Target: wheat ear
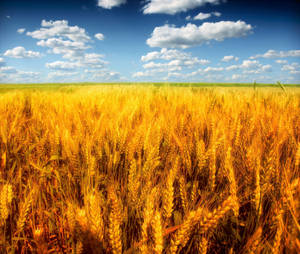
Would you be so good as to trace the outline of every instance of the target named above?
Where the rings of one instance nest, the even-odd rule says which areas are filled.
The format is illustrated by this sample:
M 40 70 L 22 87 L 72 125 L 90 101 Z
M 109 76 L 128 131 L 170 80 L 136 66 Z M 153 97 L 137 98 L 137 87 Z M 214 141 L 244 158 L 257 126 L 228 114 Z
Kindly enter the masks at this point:
M 26 198 L 25 196 L 25 200 L 21 202 L 20 207 L 19 213 L 19 217 L 17 223 L 17 232 L 22 232 L 24 228 L 29 211 L 33 201 L 33 192 L 31 192 Z
M 179 189 L 181 201 L 181 204 L 184 212 L 184 214 L 187 209 L 187 195 L 185 185 L 186 187 L 185 181 L 183 176 L 180 176 L 179 181 Z
M 234 170 L 232 164 L 231 149 L 232 151 L 231 147 L 229 147 L 226 154 L 225 164 L 225 168 L 228 176 L 228 178 L 230 185 L 230 191 L 231 197 L 232 197 L 236 200 L 235 204 L 236 204 L 233 210 L 236 217 L 238 217 L 239 213 L 239 207 L 237 195 L 237 186 L 235 178 Z
M 9 214 L 9 207 L 12 201 L 13 195 L 12 189 L 12 185 L 10 184 L 5 184 L 2 188 L 1 192 L 0 201 L 0 209 L 1 219 L 4 221 L 8 218 Z
M 198 249 L 198 253 L 201 254 L 206 254 L 207 252 L 208 245 L 208 241 L 206 237 L 201 237 L 199 240 Z
M 230 210 L 235 208 L 237 204 L 236 203 L 236 198 L 231 196 L 229 196 L 229 198 L 223 202 L 221 206 L 211 212 L 209 212 L 203 216 L 201 220 L 198 225 L 199 225 L 199 234 L 202 234 L 209 230 L 210 230 L 214 229 L 217 225 L 219 220 Z
M 112 248 L 112 250 L 113 254 L 117 254 L 122 253 L 121 229 L 120 225 L 121 221 L 120 208 L 119 208 L 117 196 L 114 189 L 110 188 L 108 191 L 108 196 L 110 201 L 111 207 L 111 211 L 109 217 L 109 241 Z
M 163 250 L 163 234 L 161 220 L 161 216 L 159 212 L 156 212 L 153 218 L 152 222 L 152 226 L 154 233 L 154 253 L 157 254 L 161 254 Z

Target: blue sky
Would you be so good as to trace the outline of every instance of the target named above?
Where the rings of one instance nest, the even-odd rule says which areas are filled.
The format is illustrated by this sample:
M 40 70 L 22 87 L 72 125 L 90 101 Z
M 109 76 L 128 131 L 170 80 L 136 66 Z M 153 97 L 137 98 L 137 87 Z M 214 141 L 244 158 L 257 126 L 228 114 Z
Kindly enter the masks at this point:
M 127 81 L 174 82 L 261 82 L 266 83 L 280 81 L 284 83 L 300 83 L 300 14 L 300 2 L 296 0 L 276 1 L 232 0 L 102 0 L 0 0 L 0 83 L 53 82 L 123 82 Z

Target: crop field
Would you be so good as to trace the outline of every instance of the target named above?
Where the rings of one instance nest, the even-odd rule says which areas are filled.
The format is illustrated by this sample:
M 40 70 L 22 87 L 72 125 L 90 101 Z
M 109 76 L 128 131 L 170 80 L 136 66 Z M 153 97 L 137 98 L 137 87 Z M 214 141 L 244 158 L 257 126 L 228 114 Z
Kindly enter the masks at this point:
M 224 253 L 300 253 L 300 247 L 300 91 L 299 87 L 237 87 L 215 87 L 197 85 L 189 87 L 157 85 L 89 85 L 49 86 L 42 90 L 38 84 L 30 88 L 7 85 L 0 88 L 0 253 L 132 253 L 155 254 L 196 253 L 207 254 Z

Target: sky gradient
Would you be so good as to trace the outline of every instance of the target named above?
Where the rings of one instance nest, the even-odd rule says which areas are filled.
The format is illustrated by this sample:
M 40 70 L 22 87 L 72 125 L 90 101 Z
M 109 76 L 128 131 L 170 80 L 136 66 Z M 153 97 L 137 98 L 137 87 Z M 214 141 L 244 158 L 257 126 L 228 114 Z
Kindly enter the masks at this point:
M 300 14 L 300 1 L 296 0 L 276 1 L 263 0 L 259 1 L 251 0 L 149 0 L 143 1 L 131 0 L 0 0 L 0 83 L 57 82 L 120 82 L 130 81 L 139 82 L 143 81 L 156 82 L 254 82 L 268 83 L 279 81 L 286 83 L 300 83 Z

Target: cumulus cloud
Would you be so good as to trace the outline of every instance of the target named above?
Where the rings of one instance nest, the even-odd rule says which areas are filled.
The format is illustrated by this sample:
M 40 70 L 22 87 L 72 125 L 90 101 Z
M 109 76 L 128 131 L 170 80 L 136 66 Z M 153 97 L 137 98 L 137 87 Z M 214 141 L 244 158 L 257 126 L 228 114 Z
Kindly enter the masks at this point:
M 264 72 L 271 72 L 272 71 L 272 67 L 269 63 L 268 65 L 264 65 L 261 67 L 261 71 Z
M 48 78 L 53 79 L 59 78 L 59 79 L 67 77 L 75 76 L 79 74 L 79 72 L 74 72 L 58 71 L 55 71 L 48 73 Z
M 0 67 L 0 80 L 1 82 L 10 83 L 17 83 L 36 82 L 40 81 L 39 79 L 40 77 L 40 73 L 38 72 L 27 71 L 17 70 L 16 68 L 9 66 L 3 66 L 5 67 Z
M 112 9 L 113 7 L 117 7 L 121 5 L 126 3 L 126 0 L 98 0 L 98 6 L 106 9 Z
M 243 75 L 239 74 L 233 74 L 231 78 L 233 80 L 237 80 L 243 78 Z
M 284 51 L 268 50 L 266 53 L 262 54 L 260 54 L 250 57 L 250 59 L 263 58 L 277 58 L 294 57 L 300 57 L 300 50 L 294 50 Z
M 180 12 L 185 12 L 192 9 L 203 6 L 206 4 L 214 4 L 214 5 L 218 4 L 223 1 L 219 0 L 146 0 L 146 4 L 143 8 L 143 13 L 146 14 L 154 14 L 158 13 L 163 14 L 169 14 L 173 15 Z
M 243 21 L 231 22 L 233 21 L 219 21 L 221 22 L 211 23 L 206 22 L 199 26 L 189 23 L 185 26 L 178 28 L 167 24 L 163 26 L 156 27 L 152 33 L 151 38 L 147 39 L 147 44 L 151 47 L 172 48 L 176 47 L 181 48 L 187 48 L 193 46 L 200 45 L 211 40 L 222 41 L 227 38 L 234 38 L 244 36 L 251 32 L 252 28 L 251 24 L 247 24 Z
M 224 70 L 224 68 L 222 67 L 208 67 L 202 71 L 207 72 L 219 72 Z
M 276 60 L 275 62 L 279 64 L 286 64 L 289 62 L 286 60 Z
M 98 33 L 94 35 L 96 39 L 100 40 L 104 40 L 104 35 L 102 33 Z
M 219 17 L 222 15 L 220 12 L 212 12 L 213 15 Z
M 163 48 L 159 51 L 155 51 L 147 53 L 146 55 L 141 57 L 141 60 L 144 62 L 156 60 L 168 60 L 166 61 L 175 60 L 180 61 L 185 65 L 205 64 L 209 64 L 207 63 L 211 62 L 205 59 L 199 59 L 195 57 L 192 57 L 191 54 L 175 49 L 169 49 Z
M 240 59 L 237 57 L 232 56 L 234 55 L 230 55 L 228 56 L 224 56 L 222 60 L 220 61 L 226 62 L 233 61 L 233 60 L 237 61 Z
M 70 62 L 60 61 L 56 61 L 51 63 L 46 63 L 46 67 L 50 69 L 59 70 L 72 70 L 80 67 L 80 64 L 77 62 Z
M 72 59 L 76 59 L 80 58 L 84 56 L 84 51 L 90 47 L 86 45 L 86 43 L 80 41 L 78 42 L 76 41 L 64 40 L 60 38 L 50 38 L 46 40 L 41 40 L 37 42 L 37 45 L 42 47 L 46 47 L 50 48 L 52 53 L 56 54 L 60 54 L 63 55 L 63 58 Z
M 16 31 L 20 34 L 23 34 L 24 33 L 26 29 L 25 28 L 21 28 Z
M 3 66 L 5 67 L 0 67 L 0 73 L 8 74 L 17 73 L 17 71 L 14 67 L 8 66 Z
M 171 77 L 185 77 L 185 74 L 181 73 L 181 71 L 185 71 L 192 68 L 195 68 L 200 65 L 205 65 L 211 62 L 206 59 L 200 59 L 196 57 L 193 57 L 190 53 L 184 52 L 180 50 L 174 49 L 169 49 L 163 48 L 159 51 L 150 52 L 140 58 L 142 62 L 146 62 L 142 67 L 146 70 L 142 72 L 141 71 L 134 73 L 133 76 L 135 78 L 158 77 L 158 76 L 162 79 L 167 79 Z
M 225 68 L 225 70 L 230 71 L 243 70 L 243 73 L 246 74 L 257 74 L 265 72 L 271 72 L 272 70 L 272 66 L 268 64 L 269 65 L 263 65 L 256 60 L 245 60 L 239 65 L 232 65 Z
M 140 72 L 133 73 L 132 77 L 135 78 L 147 77 L 151 75 L 150 74 L 149 72 L 145 73 L 147 72 L 138 71 Z
M 39 40 L 37 43 L 38 46 L 45 47 L 49 48 L 51 53 L 56 54 L 62 55 L 63 58 L 73 61 L 80 61 L 81 63 L 86 62 L 88 65 L 92 61 L 99 66 L 100 60 L 95 60 L 95 56 L 93 55 L 93 60 L 87 58 L 91 58 L 91 54 L 86 54 L 87 49 L 92 48 L 89 44 L 91 41 L 91 39 L 86 32 L 85 29 L 77 26 L 69 26 L 68 21 L 64 20 L 53 21 L 49 21 L 43 20 L 41 23 L 42 28 L 38 30 L 31 32 L 27 32 L 27 36 L 28 35 Z M 105 35 L 98 33 L 94 36 L 98 39 L 103 39 Z M 99 55 L 96 56 L 98 58 L 101 56 Z
M 5 64 L 5 63 L 4 59 L 0 57 L 0 67 L 4 66 Z
M 104 57 L 103 55 L 94 53 L 89 53 L 84 55 L 84 58 L 80 59 L 80 61 L 79 62 L 82 67 L 88 67 L 96 69 L 103 68 L 103 66 L 108 64 L 108 62 L 103 60 L 102 58 Z
M 281 70 L 283 71 L 287 71 L 291 74 L 300 74 L 300 64 L 295 62 L 295 63 L 284 65 L 282 66 Z
M 192 19 L 197 20 L 202 20 L 210 18 L 211 16 L 215 16 L 220 17 L 221 15 L 221 13 L 219 12 L 205 13 L 201 13 L 201 12 Z
M 239 66 L 242 68 L 248 69 L 252 69 L 260 67 L 260 63 L 258 61 L 254 60 L 253 61 L 249 60 L 244 60 L 242 64 Z
M 37 45 L 42 47 L 49 48 L 48 53 L 51 53 L 61 55 L 63 59 L 58 61 L 46 63 L 46 67 L 51 70 L 51 74 L 49 78 L 61 77 L 65 73 L 69 73 L 80 72 L 84 69 L 89 68 L 89 70 L 94 70 L 98 73 L 106 73 L 104 79 L 107 80 L 107 77 L 116 77 L 116 74 L 104 67 L 109 63 L 103 60 L 104 56 L 100 54 L 92 53 L 87 53 L 87 50 L 92 48 L 92 40 L 84 28 L 76 26 L 71 26 L 67 20 L 62 20 L 50 21 L 42 20 L 40 29 L 25 33 L 29 36 L 38 40 Z M 86 80 L 93 81 L 92 77 L 87 77 L 72 75 L 66 75 L 69 80 L 77 80 L 75 81 Z M 96 39 L 103 40 L 104 36 L 101 32 L 94 35 Z
M 193 20 L 202 20 L 207 19 L 212 16 L 210 13 L 201 13 L 201 12 L 193 18 L 195 19 Z
M 241 67 L 238 65 L 233 65 L 226 67 L 227 72 L 228 71 L 231 71 L 239 69 Z
M 43 40 L 55 37 L 62 38 L 66 38 L 72 41 L 81 42 L 88 42 L 92 39 L 87 35 L 86 30 L 77 26 L 69 26 L 68 21 L 66 20 L 59 20 L 55 21 L 49 20 L 51 21 L 42 20 L 41 24 L 41 28 L 32 32 L 27 32 L 26 35 L 31 36 L 31 37 L 36 39 Z
M 115 81 L 120 80 L 125 78 L 121 77 L 120 73 L 108 70 L 109 69 L 102 69 L 100 70 L 85 70 L 84 72 L 87 74 L 86 79 L 88 79 L 94 81 L 100 81 L 98 80 L 105 81 Z
M 94 69 L 101 69 L 105 65 L 109 63 L 107 62 L 102 59 L 103 56 L 99 54 L 94 53 L 90 53 L 88 54 L 84 54 L 84 57 L 80 59 L 77 61 L 67 62 L 69 61 L 57 61 L 49 63 L 46 63 L 46 67 L 50 69 L 59 70 L 65 70 L 69 71 L 74 70 L 80 68 L 86 68 L 88 67 Z
M 19 46 L 12 49 L 7 50 L 4 54 L 4 56 L 15 58 L 37 58 L 42 56 L 40 52 L 28 51 L 23 47 Z

